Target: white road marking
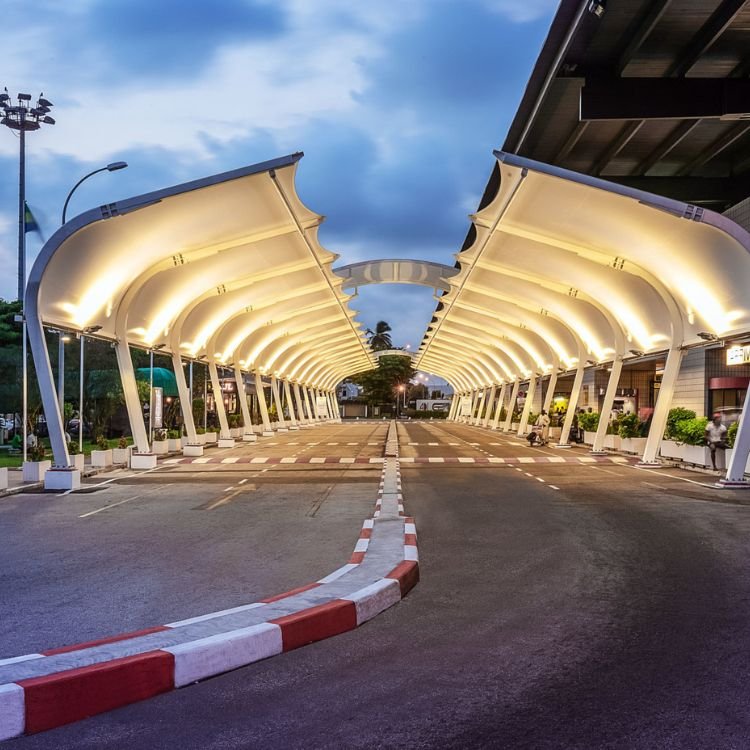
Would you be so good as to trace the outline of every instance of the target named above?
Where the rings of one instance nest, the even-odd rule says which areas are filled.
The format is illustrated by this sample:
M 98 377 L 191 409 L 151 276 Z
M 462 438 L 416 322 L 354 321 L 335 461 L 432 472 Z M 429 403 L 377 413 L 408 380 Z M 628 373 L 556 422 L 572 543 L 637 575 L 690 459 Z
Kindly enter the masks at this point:
M 84 514 L 79 516 L 79 518 L 85 518 L 96 514 L 109 509 L 120 505 L 135 499 L 137 499 L 142 496 L 140 494 L 111 504 L 90 512 Z
M 561 489 L 557 486 L 553 485 L 549 484 L 551 485 L 547 485 L 552 489 L 557 490 Z

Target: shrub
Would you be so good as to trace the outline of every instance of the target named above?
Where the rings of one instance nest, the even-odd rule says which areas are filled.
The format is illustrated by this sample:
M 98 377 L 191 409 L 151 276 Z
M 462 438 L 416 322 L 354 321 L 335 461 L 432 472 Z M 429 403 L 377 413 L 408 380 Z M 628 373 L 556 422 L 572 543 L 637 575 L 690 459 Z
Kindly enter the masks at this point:
M 676 437 L 677 441 L 689 445 L 699 446 L 705 444 L 705 429 L 708 422 L 708 417 L 703 417 L 699 418 L 692 418 L 679 420 L 676 425 Z
M 729 448 L 733 448 L 735 443 L 738 426 L 738 422 L 734 422 L 728 427 L 726 435 L 726 443 Z
M 102 451 L 107 450 L 110 448 L 108 440 L 105 436 L 100 434 L 96 439 L 96 443 L 97 449 Z
M 119 438 L 118 443 L 118 448 L 121 449 L 127 449 L 128 447 L 128 441 L 126 437 L 123 436 Z
M 597 430 L 599 422 L 600 413 L 592 412 L 584 412 L 578 416 L 579 427 L 588 432 L 593 432 Z
M 197 427 L 196 428 L 196 434 L 201 434 L 199 435 L 205 434 L 206 431 L 204 427 L 200 426 L 199 426 Z
M 164 429 L 158 429 L 154 431 L 154 441 L 165 441 L 167 438 L 167 431 Z
M 36 462 L 44 460 L 46 453 L 45 446 L 41 442 L 37 440 L 37 442 L 29 447 L 27 451 L 28 459 L 32 461 Z
M 67 444 L 67 446 L 69 455 L 76 455 L 80 453 L 78 442 L 70 441 Z
M 168 430 L 167 435 L 168 439 L 179 439 L 181 436 L 180 431 L 175 429 L 170 429 L 172 430 Z
M 667 418 L 667 422 L 664 434 L 664 440 L 678 440 L 678 430 L 677 423 L 683 420 L 696 419 L 696 412 L 691 410 L 680 407 L 675 407 L 670 410 Z
M 230 428 L 237 428 L 243 425 L 241 423 L 242 420 L 241 415 L 235 414 L 228 416 L 228 423 Z
M 636 414 L 631 413 L 620 415 L 618 422 L 618 432 L 621 438 L 634 438 L 639 437 L 641 433 L 640 431 L 641 423 Z
M 540 414 L 536 414 L 532 412 L 529 412 L 528 419 L 528 425 L 532 425 L 533 426 L 536 422 Z

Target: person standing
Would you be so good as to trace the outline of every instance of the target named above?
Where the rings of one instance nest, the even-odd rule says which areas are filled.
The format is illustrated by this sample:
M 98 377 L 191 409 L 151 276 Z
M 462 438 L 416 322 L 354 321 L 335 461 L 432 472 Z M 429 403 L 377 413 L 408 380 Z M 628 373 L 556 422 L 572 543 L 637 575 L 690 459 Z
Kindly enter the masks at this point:
M 705 435 L 706 443 L 709 447 L 713 469 L 717 471 L 716 460 L 716 450 L 721 449 L 723 450 L 727 448 L 726 439 L 727 430 L 726 426 L 722 423 L 720 414 L 716 413 L 713 417 L 712 421 L 708 422 L 705 429 Z

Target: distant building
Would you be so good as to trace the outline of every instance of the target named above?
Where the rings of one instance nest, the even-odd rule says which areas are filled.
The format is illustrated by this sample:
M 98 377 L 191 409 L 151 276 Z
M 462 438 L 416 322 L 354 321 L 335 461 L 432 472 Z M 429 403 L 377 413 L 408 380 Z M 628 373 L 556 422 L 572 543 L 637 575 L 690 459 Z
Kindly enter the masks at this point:
M 350 401 L 358 399 L 361 395 L 362 391 L 362 387 L 352 382 L 343 382 L 337 388 L 337 396 L 339 401 Z

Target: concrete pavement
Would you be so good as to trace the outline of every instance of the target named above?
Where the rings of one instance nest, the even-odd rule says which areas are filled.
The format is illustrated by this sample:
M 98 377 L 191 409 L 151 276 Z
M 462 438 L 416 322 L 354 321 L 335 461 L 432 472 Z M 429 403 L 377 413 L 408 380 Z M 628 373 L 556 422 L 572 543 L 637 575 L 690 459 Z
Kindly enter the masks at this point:
M 421 583 L 406 600 L 360 629 L 205 682 L 186 691 L 169 694 L 45 734 L 7 743 L 8 747 L 48 748 L 295 747 L 556 748 L 742 748 L 750 745 L 750 727 L 743 695 L 750 673 L 745 655 L 750 647 L 750 592 L 748 539 L 750 511 L 746 494 L 714 490 L 711 477 L 678 470 L 644 471 L 627 464 L 533 462 L 498 465 L 470 463 L 401 464 L 408 511 L 419 519 Z M 399 424 L 403 454 L 413 449 L 413 456 L 528 458 L 538 453 L 514 437 L 436 421 L 427 425 Z M 374 471 L 366 466 L 275 466 L 267 472 L 327 476 Z M 237 471 L 219 463 L 213 472 Z M 175 468 L 189 476 L 194 467 Z

